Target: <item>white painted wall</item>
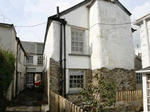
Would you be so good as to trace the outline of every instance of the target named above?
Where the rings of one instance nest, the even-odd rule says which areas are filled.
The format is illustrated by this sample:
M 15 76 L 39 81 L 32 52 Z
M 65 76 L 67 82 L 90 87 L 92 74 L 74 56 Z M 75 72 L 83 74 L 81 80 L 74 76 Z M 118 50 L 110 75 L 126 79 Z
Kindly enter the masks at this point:
M 115 4 L 110 2 L 100 1 L 96 1 L 94 5 L 91 7 L 90 12 L 90 44 L 92 48 L 92 55 L 91 57 L 92 69 L 96 69 L 100 68 L 105 67 L 109 69 L 119 68 L 130 69 L 134 69 L 134 54 L 133 41 L 131 29 L 131 25 L 103 25 L 99 23 L 114 24 L 129 23 L 130 21 L 131 23 L 130 18 L 119 6 Z M 96 16 L 97 14 L 98 16 L 98 17 Z
M 150 25 L 150 20 L 143 20 L 142 24 L 140 26 L 140 33 L 141 45 L 142 59 L 142 67 L 145 68 L 149 66 L 150 66 L 150 56 L 149 55 L 150 51 L 149 47 L 150 43 L 149 45 L 150 36 L 149 38 L 150 33 L 150 29 L 149 31 Z
M 14 54 L 16 58 L 17 56 L 17 47 L 16 34 L 13 28 L 11 28 L 7 26 L 0 26 L 0 47 L 3 49 L 12 51 Z M 21 60 L 22 61 L 18 62 L 18 71 L 21 72 L 21 76 L 20 80 L 21 80 L 19 84 L 18 85 L 20 89 L 21 92 L 24 88 L 24 75 L 26 72 L 26 63 L 25 66 L 23 62 L 24 58 L 24 53 L 21 48 Z M 14 83 L 11 84 L 7 92 L 7 99 L 10 101 L 12 98 L 12 93 L 13 93 L 15 97 L 16 81 L 16 70 L 15 68 L 14 75 Z M 16 65 L 15 63 L 15 67 L 16 69 Z
M 62 16 L 61 18 L 63 18 L 68 21 L 66 22 L 70 25 L 78 26 L 81 27 L 88 28 L 88 20 L 89 22 L 88 13 L 88 8 L 86 8 L 86 5 L 83 6 L 75 10 L 70 12 L 70 13 L 67 14 Z
M 15 37 L 12 37 L 16 35 L 12 35 L 12 28 L 1 26 L 0 27 L 0 39 L 1 37 L 0 47 L 2 47 L 4 49 L 8 50 L 8 49 L 12 51 L 13 49 L 13 52 L 15 48 L 12 47 L 12 39 Z

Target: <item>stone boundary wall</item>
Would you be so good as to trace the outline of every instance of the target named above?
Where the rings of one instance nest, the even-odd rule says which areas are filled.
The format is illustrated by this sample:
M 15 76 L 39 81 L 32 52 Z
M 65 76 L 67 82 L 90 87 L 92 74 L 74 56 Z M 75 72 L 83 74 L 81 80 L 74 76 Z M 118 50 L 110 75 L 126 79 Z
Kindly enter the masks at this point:
M 56 62 L 54 59 L 50 58 L 50 66 L 48 75 L 49 79 L 49 83 L 50 81 L 49 85 L 49 89 L 54 92 L 58 94 L 59 94 L 59 83 L 60 73 L 60 69 L 59 62 Z
M 116 83 L 116 90 L 119 91 L 127 91 L 136 90 L 136 75 L 134 70 L 128 70 L 121 68 L 116 68 L 112 70 L 108 70 L 107 68 L 100 68 L 102 69 L 93 70 L 92 73 L 93 77 L 97 75 L 99 76 L 97 77 L 101 77 L 103 76 L 109 79 L 112 83 Z

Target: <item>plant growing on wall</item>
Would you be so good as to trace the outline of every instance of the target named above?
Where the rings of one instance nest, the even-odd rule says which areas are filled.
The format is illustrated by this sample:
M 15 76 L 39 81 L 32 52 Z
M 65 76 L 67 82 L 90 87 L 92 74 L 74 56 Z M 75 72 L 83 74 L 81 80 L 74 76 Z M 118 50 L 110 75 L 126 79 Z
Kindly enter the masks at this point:
M 90 111 L 92 112 L 96 112 L 97 109 L 100 112 L 105 111 L 104 107 L 114 105 L 115 101 L 115 97 L 116 93 L 115 88 L 116 88 L 116 84 L 111 82 L 110 80 L 105 77 L 99 76 L 98 77 L 98 73 L 94 78 L 92 82 L 87 86 L 89 87 L 84 88 L 81 92 L 82 97 L 83 95 L 83 99 L 86 103 L 86 104 L 90 105 Z
M 13 76 L 15 68 L 15 61 L 16 61 L 15 57 L 11 51 L 7 51 L 2 49 L 0 49 L 0 59 L 1 57 L 0 62 L 0 98 L 2 98 L 3 100 L 4 96 L 4 95 L 7 91 L 13 79 Z

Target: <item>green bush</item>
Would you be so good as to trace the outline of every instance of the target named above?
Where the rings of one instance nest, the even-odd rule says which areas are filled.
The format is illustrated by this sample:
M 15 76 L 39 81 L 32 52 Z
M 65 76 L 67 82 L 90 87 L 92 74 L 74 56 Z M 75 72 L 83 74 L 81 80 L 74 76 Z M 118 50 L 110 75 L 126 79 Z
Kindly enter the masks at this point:
M 16 60 L 14 55 L 13 52 L 6 50 L 8 51 L 1 49 L 0 50 L 0 56 L 2 59 L 2 61 L 0 63 L 0 98 L 4 98 L 4 93 L 6 93 L 13 79 L 15 67 L 15 62 Z

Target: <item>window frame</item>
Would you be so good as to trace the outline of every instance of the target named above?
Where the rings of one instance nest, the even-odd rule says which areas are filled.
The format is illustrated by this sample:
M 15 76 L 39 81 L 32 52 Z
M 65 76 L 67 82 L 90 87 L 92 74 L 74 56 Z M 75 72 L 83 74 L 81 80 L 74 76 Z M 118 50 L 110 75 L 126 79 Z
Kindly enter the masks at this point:
M 69 69 L 68 72 L 68 85 L 69 83 L 68 89 L 68 93 L 74 93 L 78 92 L 84 88 L 85 86 L 86 81 L 85 80 L 85 70 L 83 69 Z M 76 76 L 74 75 L 78 76 L 78 74 L 70 74 L 71 71 L 83 71 L 83 88 L 79 87 L 78 89 L 78 87 L 74 88 L 70 88 L 70 77 L 71 75 Z M 74 81 L 73 79 L 72 81 Z M 81 76 L 81 75 L 80 74 L 80 76 Z M 80 78 L 80 80 L 81 80 L 81 79 Z M 78 83 L 77 82 L 77 84 L 78 84 Z
M 142 74 L 140 73 L 136 73 L 136 84 L 142 84 Z
M 71 28 L 71 53 L 80 54 L 84 54 L 84 48 L 85 34 L 85 29 L 73 28 Z M 72 32 L 77 33 L 78 33 L 78 35 L 72 35 Z M 75 48 L 79 49 L 77 51 L 72 49 L 77 49 Z M 79 33 L 82 33 L 82 36 L 80 36 Z M 83 51 L 80 51 L 80 47 L 82 50 Z M 79 38 L 82 39 L 83 40 L 79 40 Z M 77 39 L 78 37 L 78 40 L 75 39 Z M 78 45 L 75 45 L 76 44 L 78 44 Z M 73 46 L 73 42 L 74 44 Z M 81 44 L 80 46 L 79 44 Z M 75 37 L 73 37 L 73 36 L 74 36 Z M 74 38 L 74 41 L 73 39 Z M 82 46 L 82 47 L 81 48 L 81 46 Z
M 28 56 L 28 64 L 33 64 L 34 60 L 33 62 L 33 56 L 29 55 L 31 56 Z M 32 57 L 32 63 L 30 62 L 29 61 L 30 57 Z
M 37 65 L 43 65 L 43 56 L 42 55 L 38 55 L 37 58 Z M 42 57 L 42 60 L 39 60 L 40 57 Z M 39 64 L 39 61 L 41 61 L 41 64 Z
M 27 77 L 27 82 L 30 82 L 28 83 L 33 82 L 34 76 L 33 74 L 28 74 Z

